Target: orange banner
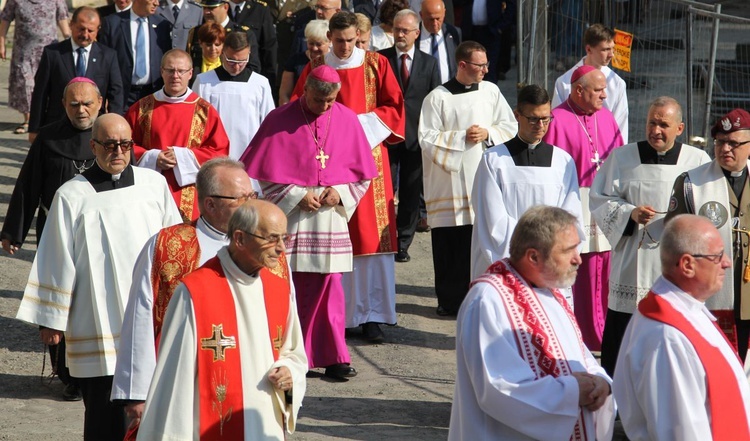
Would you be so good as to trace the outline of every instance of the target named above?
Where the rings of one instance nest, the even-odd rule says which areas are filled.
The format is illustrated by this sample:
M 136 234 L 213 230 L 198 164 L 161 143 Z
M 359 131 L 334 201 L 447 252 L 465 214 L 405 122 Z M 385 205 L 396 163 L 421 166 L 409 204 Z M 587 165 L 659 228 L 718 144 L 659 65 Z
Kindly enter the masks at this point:
M 616 29 L 615 30 L 615 34 L 614 41 L 615 45 L 614 50 L 614 56 L 612 62 L 612 67 L 618 69 L 628 72 L 631 72 L 631 51 L 633 40 L 633 34 Z

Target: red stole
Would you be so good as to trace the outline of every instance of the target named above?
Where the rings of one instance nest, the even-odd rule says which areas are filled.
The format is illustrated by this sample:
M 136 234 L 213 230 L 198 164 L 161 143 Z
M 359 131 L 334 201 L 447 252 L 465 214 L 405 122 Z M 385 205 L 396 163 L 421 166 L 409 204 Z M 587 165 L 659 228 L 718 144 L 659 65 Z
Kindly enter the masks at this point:
M 197 372 L 199 396 L 200 426 L 200 440 L 244 440 L 244 427 L 241 359 L 239 349 L 243 343 L 239 341 L 239 337 L 234 298 L 218 257 L 214 257 L 183 280 L 191 295 L 196 322 L 197 342 Z M 283 269 L 270 270 L 262 268 L 259 275 L 263 284 L 264 302 L 268 319 L 269 339 L 274 358 L 277 361 L 285 333 L 289 311 L 290 281 L 286 267 L 286 260 L 283 254 L 278 263 Z
M 537 379 L 549 375 L 556 377 L 573 374 L 573 372 L 559 343 L 558 339 L 546 313 L 536 294 L 511 267 L 506 258 L 490 266 L 486 273 L 472 282 L 472 286 L 479 282 L 489 283 L 498 291 L 513 329 L 520 356 L 527 362 Z M 557 290 L 551 290 L 555 299 L 563 307 L 576 333 L 581 350 L 585 354 L 581 333 L 571 309 L 567 302 Z M 580 407 L 578 418 L 570 440 L 586 440 L 585 422 Z
M 154 257 L 151 275 L 152 291 L 154 296 L 153 303 L 153 326 L 157 353 L 164 316 L 169 301 L 184 276 L 195 270 L 198 266 L 201 251 L 196 232 L 195 223 L 189 224 L 180 224 L 165 228 L 158 233 L 154 251 Z
M 719 349 L 709 343 L 693 325 L 666 300 L 650 291 L 647 296 L 639 303 L 638 308 L 639 312 L 648 318 L 674 327 L 688 338 L 696 351 L 706 373 L 706 385 L 711 423 L 712 436 L 714 441 L 720 441 L 745 440 L 750 439 L 750 431 L 741 394 L 736 383 L 734 373 Z

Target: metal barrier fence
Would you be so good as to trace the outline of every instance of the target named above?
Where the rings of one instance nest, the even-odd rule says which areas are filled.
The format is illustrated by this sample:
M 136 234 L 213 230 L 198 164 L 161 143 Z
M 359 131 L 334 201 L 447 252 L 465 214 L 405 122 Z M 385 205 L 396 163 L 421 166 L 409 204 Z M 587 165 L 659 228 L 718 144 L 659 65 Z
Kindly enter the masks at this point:
M 719 116 L 738 106 L 750 110 L 750 19 L 721 14 L 721 5 L 710 5 L 688 0 L 519 0 L 518 15 L 517 58 L 519 84 L 541 84 L 551 91 L 557 77 L 576 63 L 586 54 L 582 41 L 583 31 L 592 23 L 601 23 L 634 35 L 631 59 L 631 72 L 616 71 L 626 82 L 630 112 L 629 129 L 631 141 L 644 139 L 647 104 L 660 95 L 672 96 L 683 105 L 686 127 L 683 142 L 690 136 L 707 137 L 710 124 Z

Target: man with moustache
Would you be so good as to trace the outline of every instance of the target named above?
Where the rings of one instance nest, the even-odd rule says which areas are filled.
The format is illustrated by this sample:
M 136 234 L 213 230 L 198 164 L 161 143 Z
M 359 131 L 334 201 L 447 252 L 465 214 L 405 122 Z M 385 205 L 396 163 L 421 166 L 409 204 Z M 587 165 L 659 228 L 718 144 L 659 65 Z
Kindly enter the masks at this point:
M 100 116 L 93 124 L 90 146 L 97 160 L 90 168 L 61 186 L 53 199 L 45 227 L 17 315 L 18 319 L 42 326 L 42 339 L 45 344 L 56 344 L 65 335 L 70 373 L 80 384 L 85 408 L 84 419 L 84 441 L 124 439 L 125 421 L 123 409 L 110 403 L 110 395 L 123 314 L 132 280 L 132 270 L 139 252 L 147 240 L 162 228 L 179 222 L 180 218 L 164 178 L 158 173 L 129 165 L 133 143 L 130 128 L 124 118 L 114 113 Z
M 718 324 L 737 349 L 741 360 L 746 361 L 750 331 L 750 266 L 749 262 L 750 234 L 750 191 L 745 191 L 748 187 L 748 158 L 750 154 L 750 113 L 742 109 L 734 109 L 718 120 L 711 129 L 714 145 L 715 160 L 684 173 L 675 180 L 666 221 L 681 213 L 697 214 L 708 218 L 720 232 L 726 254 L 731 252 L 732 271 L 727 271 L 721 291 L 706 302 L 706 306 L 718 320 Z
M 513 139 L 485 151 L 477 169 L 471 200 L 475 218 L 472 234 L 471 267 L 472 280 L 483 274 L 492 263 L 509 255 L 510 239 L 517 222 L 526 210 L 535 205 L 546 205 L 564 208 L 578 219 L 579 225 L 582 220 L 581 205 L 575 163 L 569 154 L 563 150 L 541 141 L 552 120 L 549 95 L 545 89 L 536 85 L 527 85 L 519 91 L 514 115 L 518 123 L 518 133 Z
M 710 161 L 708 155 L 700 149 L 675 141 L 684 129 L 681 105 L 672 98 L 664 96 L 651 101 L 646 122 L 647 140 L 626 145 L 614 150 L 604 163 L 591 186 L 590 203 L 592 215 L 613 249 L 609 285 L 608 306 L 602 340 L 602 365 L 610 375 L 614 374 L 620 343 L 626 327 L 639 302 L 643 299 L 659 275 L 659 244 L 664 226 L 664 217 L 668 208 L 671 185 L 680 174 Z
M 614 427 L 614 401 L 611 397 L 610 379 L 582 342 L 573 312 L 559 290 L 570 287 L 575 279 L 581 260 L 578 250 L 580 243 L 576 217 L 561 208 L 541 205 L 530 208 L 520 219 L 511 237 L 510 257 L 497 261 L 474 282 L 458 314 L 456 338 L 457 375 L 448 440 L 511 439 L 518 440 L 577 439 L 611 439 Z

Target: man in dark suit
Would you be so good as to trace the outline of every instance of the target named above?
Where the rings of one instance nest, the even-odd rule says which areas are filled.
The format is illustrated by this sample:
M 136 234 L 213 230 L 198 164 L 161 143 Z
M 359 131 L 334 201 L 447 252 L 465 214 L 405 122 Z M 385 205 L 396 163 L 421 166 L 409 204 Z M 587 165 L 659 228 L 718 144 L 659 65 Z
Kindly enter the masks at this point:
M 424 0 L 421 5 L 420 15 L 422 20 L 420 28 L 421 32 L 418 46 L 422 51 L 431 55 L 437 59 L 440 73 L 440 83 L 445 83 L 456 75 L 457 67 L 455 56 L 455 50 L 461 42 L 461 33 L 457 28 L 444 22 L 446 11 L 443 0 Z
M 41 127 L 56 121 L 66 115 L 63 103 L 63 91 L 68 82 L 75 77 L 85 77 L 94 81 L 107 102 L 106 111 L 114 113 L 124 113 L 124 101 L 122 81 L 116 52 L 95 42 L 100 24 L 100 20 L 96 10 L 90 7 L 81 7 L 74 11 L 71 21 L 71 38 L 46 46 L 43 51 L 39 68 L 35 76 L 35 84 L 32 96 L 29 125 L 29 139 L 32 143 Z M 101 113 L 105 112 L 105 106 L 101 106 Z
M 231 0 L 230 5 L 231 19 L 236 24 L 248 27 L 252 30 L 258 40 L 259 50 L 259 56 L 262 67 L 261 74 L 268 79 L 273 91 L 277 94 L 278 88 L 276 83 L 277 67 L 277 55 L 278 45 L 276 31 L 273 22 L 273 17 L 266 1 L 260 0 Z
M 101 20 L 110 15 L 129 10 L 132 6 L 132 0 L 109 0 L 107 5 L 96 8 Z
M 502 0 L 485 1 L 483 8 L 479 2 L 475 4 L 474 0 L 468 0 L 464 3 L 462 22 L 462 31 L 464 39 L 475 41 L 483 45 L 487 50 L 487 57 L 490 62 L 489 71 L 484 80 L 496 83 L 503 73 L 503 80 L 505 72 L 510 68 L 510 50 L 515 34 L 514 30 L 516 19 L 516 0 Z M 473 20 L 476 14 L 479 20 Z M 499 64 L 503 64 L 502 71 Z
M 163 54 L 171 48 L 170 29 L 170 23 L 155 14 L 158 6 L 158 0 L 134 0 L 131 10 L 108 16 L 103 22 L 98 42 L 115 50 L 118 55 L 118 61 L 121 71 L 125 100 L 125 109 L 141 98 L 150 95 L 163 85 L 160 73 L 160 65 Z
M 192 28 L 201 24 L 203 19 L 203 15 L 201 7 L 194 3 L 188 0 L 162 0 L 156 13 L 171 24 L 171 49 L 178 49 L 185 50 L 187 46 L 189 32 Z
M 420 196 L 422 192 L 422 156 L 417 137 L 419 120 L 422 103 L 427 94 L 440 84 L 437 60 L 417 49 L 415 43 L 420 34 L 419 17 L 413 10 L 402 10 L 397 13 L 394 19 L 393 29 L 395 42 L 394 46 L 380 51 L 389 61 L 404 94 L 406 119 L 405 142 L 388 146 L 392 179 L 399 182 L 399 201 L 397 217 L 398 252 L 395 258 L 397 262 L 409 262 L 408 249 L 413 239 L 420 216 Z

